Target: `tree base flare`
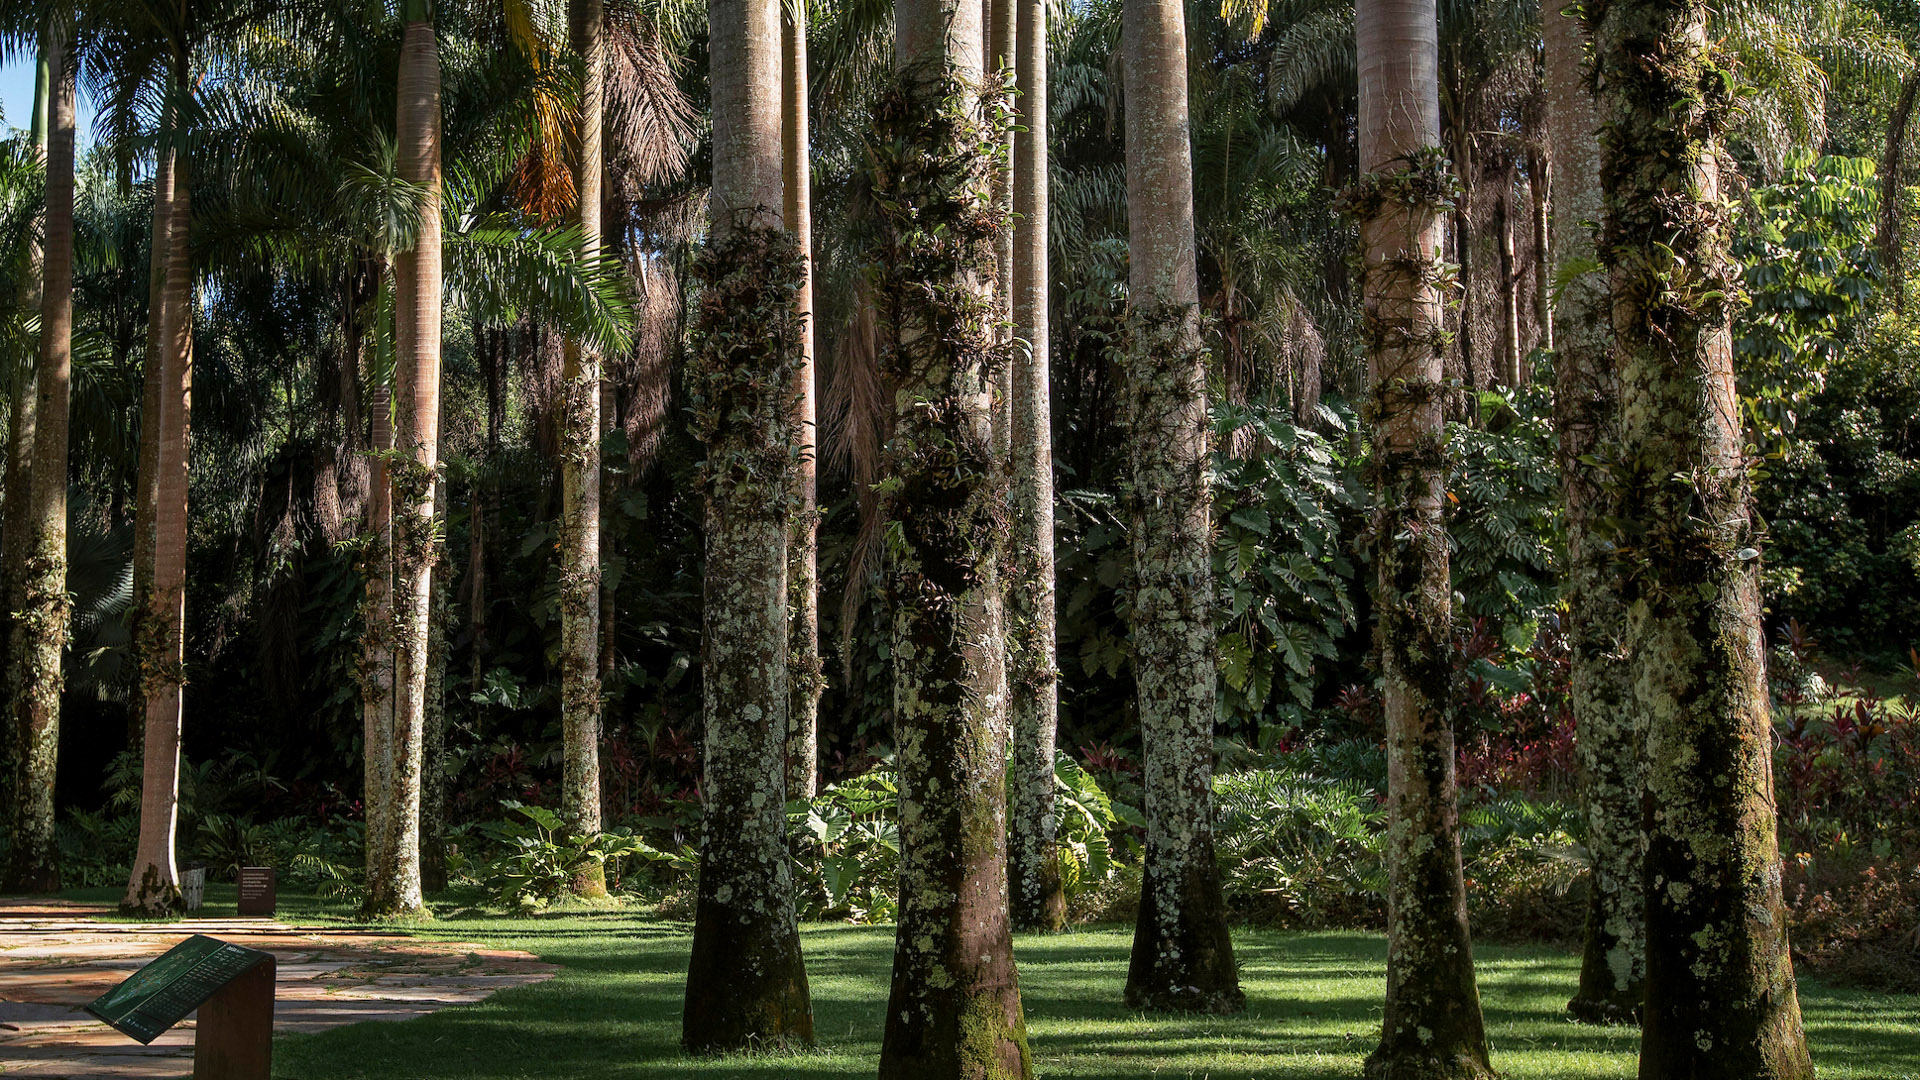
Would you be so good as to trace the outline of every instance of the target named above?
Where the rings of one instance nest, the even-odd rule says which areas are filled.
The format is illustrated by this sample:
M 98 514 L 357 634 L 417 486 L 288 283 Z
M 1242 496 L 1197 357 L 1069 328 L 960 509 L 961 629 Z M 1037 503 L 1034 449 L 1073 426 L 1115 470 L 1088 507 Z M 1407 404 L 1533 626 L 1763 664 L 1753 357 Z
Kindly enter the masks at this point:
M 1427 1055 L 1383 1054 L 1376 1050 L 1364 1063 L 1363 1076 L 1368 1080 L 1496 1080 L 1498 1075 L 1487 1062 L 1463 1053 L 1449 1059 Z

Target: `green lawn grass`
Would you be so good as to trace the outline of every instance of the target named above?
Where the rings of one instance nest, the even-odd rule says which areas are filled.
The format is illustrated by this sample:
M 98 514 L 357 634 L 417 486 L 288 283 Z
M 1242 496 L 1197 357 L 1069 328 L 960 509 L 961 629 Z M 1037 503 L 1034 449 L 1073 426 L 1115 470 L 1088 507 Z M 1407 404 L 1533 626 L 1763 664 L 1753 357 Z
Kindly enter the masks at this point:
M 688 1058 L 677 1046 L 688 926 L 622 910 L 577 910 L 529 918 L 503 917 L 456 904 L 436 904 L 440 919 L 406 930 L 426 937 L 527 950 L 564 968 L 547 983 L 504 992 L 485 1002 L 402 1023 L 369 1023 L 277 1040 L 275 1075 L 290 1080 L 494 1080 L 552 1078 L 821 1080 L 874 1074 L 883 1019 L 892 941 L 892 928 L 809 925 L 802 929 L 820 1047 L 815 1051 Z M 1047 1077 L 1257 1080 L 1354 1078 L 1377 1034 L 1384 983 L 1385 941 L 1374 934 L 1241 931 L 1234 934 L 1250 1008 L 1233 1018 L 1141 1015 L 1118 1001 L 1131 937 L 1126 928 L 1099 927 L 1056 936 L 1021 936 L 1016 948 L 1036 1070 Z M 1576 959 L 1562 950 L 1489 945 L 1477 947 L 1480 982 L 1497 1068 L 1512 1079 L 1571 1080 L 1635 1076 L 1635 1031 L 1569 1025 L 1560 1013 L 1576 982 Z M 1800 994 L 1821 1075 L 1828 1080 L 1920 1080 L 1920 997 L 1863 993 L 1806 981 Z M 343 907 L 283 895 L 282 919 L 345 921 Z M 231 888 L 210 887 L 208 914 L 231 913 Z

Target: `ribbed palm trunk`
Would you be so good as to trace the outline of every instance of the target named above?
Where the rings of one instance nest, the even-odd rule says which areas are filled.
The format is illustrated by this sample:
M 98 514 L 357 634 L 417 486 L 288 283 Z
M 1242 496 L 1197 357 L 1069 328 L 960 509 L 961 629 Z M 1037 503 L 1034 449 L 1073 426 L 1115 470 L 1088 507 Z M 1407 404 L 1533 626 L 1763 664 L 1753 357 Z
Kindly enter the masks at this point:
M 1601 1023 L 1632 1022 L 1642 999 L 1645 964 L 1640 813 L 1645 733 L 1634 701 L 1623 574 L 1599 525 L 1619 514 L 1616 492 L 1600 459 L 1618 447 L 1618 390 L 1613 371 L 1610 295 L 1603 273 L 1569 271 L 1596 259 L 1591 223 L 1600 220 L 1598 119 L 1586 73 L 1586 37 L 1569 0 L 1562 0 L 1544 18 L 1547 99 L 1554 168 L 1553 251 L 1564 281 L 1554 313 L 1555 405 L 1568 549 L 1566 594 L 1574 721 L 1592 866 L 1580 983 L 1567 1011 L 1576 1020 Z
M 1389 771 L 1389 954 L 1382 1040 L 1367 1062 L 1367 1076 L 1381 1080 L 1491 1077 L 1492 1073 L 1471 955 L 1461 858 L 1455 775 L 1449 552 L 1443 510 L 1446 476 L 1443 363 L 1447 339 L 1440 264 L 1452 178 L 1441 144 L 1437 77 L 1437 18 L 1434 0 L 1361 0 L 1356 12 L 1361 178 L 1353 191 L 1363 250 L 1363 332 L 1369 353 L 1371 394 L 1368 406 L 1376 503 L 1373 524 L 1377 664 L 1383 688 Z
M 800 323 L 793 302 L 804 276 L 803 255 L 778 215 L 782 200 L 780 0 L 710 0 L 714 131 L 710 234 L 698 268 L 702 287 L 694 386 L 697 432 L 705 445 L 706 544 L 702 664 L 705 739 L 702 862 L 683 1020 L 683 1044 L 694 1051 L 728 1050 L 768 1042 L 812 1042 L 813 1026 L 806 972 L 800 950 L 786 842 L 786 757 L 789 728 L 787 545 L 797 431 L 790 395 L 801 360 Z
M 8 663 L 11 726 L 16 735 L 21 785 L 16 818 L 11 824 L 12 858 L 5 879 L 10 890 L 41 891 L 59 888 L 60 878 L 53 833 L 53 789 L 59 737 L 60 697 L 64 684 L 62 658 L 69 628 L 66 583 L 69 388 L 71 375 L 75 82 L 69 24 L 53 23 L 43 30 L 41 48 L 49 82 L 39 353 L 33 412 L 32 461 L 25 502 L 7 508 L 23 536 L 17 572 Z
M 190 258 L 191 172 L 187 134 L 170 124 L 163 129 L 162 163 L 155 182 L 156 308 L 148 328 L 158 333 L 149 351 L 142 438 L 151 427 L 153 445 L 142 461 L 138 512 L 150 522 L 143 535 L 136 522 L 136 621 L 133 646 L 138 657 L 144 708 L 144 741 L 140 835 L 123 908 L 153 913 L 169 910 L 178 903 L 178 876 L 174 846 L 178 812 L 178 774 L 182 716 L 189 414 L 191 385 L 193 276 Z M 175 71 L 173 91 L 182 94 L 184 82 Z M 183 106 L 174 105 L 170 114 L 179 118 Z
M 883 458 L 891 527 L 888 584 L 891 604 L 897 765 L 900 777 L 900 911 L 879 1074 L 883 1079 L 1026 1078 L 1032 1070 L 1013 954 L 1007 902 L 1005 653 L 999 588 L 1005 533 L 1005 475 L 995 450 L 994 377 L 998 359 L 995 239 L 1007 223 L 993 200 L 994 175 L 1004 143 L 998 103 L 986 101 L 981 0 L 896 0 L 895 54 L 899 84 L 876 109 L 873 189 L 882 214 L 878 290 L 883 322 L 882 369 L 895 399 L 895 426 Z
M 819 705 L 825 682 L 819 649 L 818 612 L 817 388 L 813 290 L 809 91 L 806 0 L 781 3 L 783 96 L 782 141 L 785 227 L 792 233 L 803 259 L 801 283 L 795 294 L 795 317 L 800 320 L 801 359 L 796 371 L 794 388 L 800 445 L 795 480 L 795 504 L 788 544 L 789 632 L 789 733 L 786 750 L 788 799 L 811 799 L 817 790 Z
M 1799 1080 L 1813 1075 L 1796 995 L 1783 900 L 1771 769 L 1772 735 L 1760 614 L 1758 530 L 1753 524 L 1729 329 L 1740 278 L 1729 254 L 1728 197 L 1720 176 L 1726 91 L 1706 33 L 1710 6 L 1700 0 L 1605 0 L 1587 8 L 1598 74 L 1604 202 L 1600 255 L 1609 274 L 1620 394 L 1624 546 L 1635 556 L 1629 623 L 1639 706 L 1649 733 L 1646 802 L 1646 979 L 1640 1075 L 1647 1080 Z
M 560 573 L 561 642 L 560 658 L 563 744 L 562 815 L 569 829 L 585 836 L 602 830 L 598 748 L 601 722 L 600 643 L 600 515 L 601 363 L 594 348 L 571 335 L 565 345 L 563 367 L 561 568 Z M 575 177 L 583 257 L 596 260 L 601 249 L 601 202 L 603 170 L 604 10 L 601 0 L 573 0 L 573 44 L 585 63 L 579 108 L 580 148 Z M 576 874 L 571 891 L 582 897 L 604 897 L 607 893 L 604 869 L 597 862 Z
M 425 192 L 414 246 L 395 258 L 394 281 L 396 398 L 393 454 L 389 463 L 393 556 L 393 705 L 388 774 L 380 825 L 385 834 L 379 882 L 369 881 L 369 913 L 384 916 L 425 916 L 420 870 L 419 823 L 421 810 L 426 696 L 442 689 L 429 686 L 431 591 L 438 439 L 441 326 L 441 226 L 440 79 L 435 30 L 425 0 L 409 2 L 399 70 L 397 121 L 398 174 Z
M 1057 725 L 1056 627 L 1052 453 L 1050 429 L 1047 90 L 1048 0 L 1016 0 L 1015 62 L 1021 129 L 1015 137 L 1012 317 L 1018 339 L 1011 356 L 1011 538 L 1008 561 L 1008 639 L 1010 729 L 1013 742 L 1009 845 L 1010 907 L 1016 928 L 1057 930 L 1066 923 L 1066 905 L 1056 847 L 1054 756 Z
M 1125 996 L 1130 1007 L 1231 1013 L 1244 1007 L 1213 848 L 1211 805 L 1212 742 L 1217 692 L 1211 596 L 1211 509 L 1206 357 L 1200 335 L 1186 76 L 1187 58 L 1182 6 L 1172 0 L 1128 0 L 1123 10 L 1130 268 L 1129 335 L 1125 396 L 1130 472 L 1126 501 L 1134 538 L 1133 663 L 1144 752 L 1147 837 L 1142 890 Z

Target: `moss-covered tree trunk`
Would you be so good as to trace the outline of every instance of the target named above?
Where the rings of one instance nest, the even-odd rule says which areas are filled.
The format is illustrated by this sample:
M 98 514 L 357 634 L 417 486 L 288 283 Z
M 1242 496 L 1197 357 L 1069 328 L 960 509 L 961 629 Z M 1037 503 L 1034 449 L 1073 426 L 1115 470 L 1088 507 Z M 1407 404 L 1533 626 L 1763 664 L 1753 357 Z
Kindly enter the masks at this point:
M 876 109 L 873 187 L 883 218 L 878 253 L 883 338 L 882 369 L 894 396 L 895 426 L 884 453 L 883 493 L 892 522 L 889 566 L 901 844 L 900 912 L 879 1075 L 900 1080 L 1023 1078 L 1032 1075 L 1007 910 L 1005 656 L 999 590 L 1005 528 L 1005 476 L 995 451 L 996 237 L 1007 224 L 993 201 L 994 174 L 1005 145 L 1002 99 L 987 90 L 981 0 L 898 0 L 895 7 L 897 86 Z
M 1128 0 L 1124 8 L 1125 139 L 1130 231 L 1130 303 L 1125 400 L 1130 472 L 1126 497 L 1134 545 L 1133 660 L 1145 761 L 1147 836 L 1142 892 L 1126 988 L 1126 1003 L 1137 1008 L 1232 1012 L 1244 1007 L 1213 848 L 1211 809 L 1211 766 L 1217 687 L 1211 596 L 1211 509 L 1206 358 L 1200 335 L 1187 94 L 1185 33 L 1181 5 L 1170 0 Z
M 145 587 L 136 593 L 134 645 L 142 691 L 144 744 L 140 834 L 123 908 L 150 913 L 167 912 L 179 902 L 175 849 L 184 654 L 184 621 L 192 337 L 193 272 L 190 258 L 191 172 L 187 133 L 170 123 L 162 129 L 162 169 L 156 179 L 155 222 L 157 308 L 148 325 L 159 337 L 149 348 L 143 436 L 151 423 L 153 447 L 143 453 L 138 512 L 150 522 L 144 531 L 136 528 L 136 579 Z M 170 90 L 185 95 L 184 82 L 176 68 Z M 186 113 L 185 103 L 169 103 L 168 112 L 176 119 Z
M 424 707 L 422 808 L 419 823 L 422 893 L 438 893 L 448 887 L 448 870 L 445 855 L 449 779 L 446 754 L 446 682 L 450 649 L 448 634 L 450 617 L 449 571 L 443 530 L 431 582 L 431 613 L 429 622 L 427 692 Z M 448 506 L 445 479 L 436 484 L 436 506 Z
M 800 448 L 795 474 L 795 502 L 788 549 L 789 581 L 789 734 L 786 751 L 788 799 L 811 799 L 817 790 L 819 705 L 825 682 L 819 647 L 818 585 L 817 416 L 816 337 L 813 314 L 813 290 L 809 96 L 806 3 L 782 3 L 782 146 L 784 223 L 803 257 L 801 282 L 795 293 L 795 317 L 800 320 L 801 358 L 796 370 L 794 392 Z
M 1605 274 L 1579 268 L 1595 264 L 1592 224 L 1600 219 L 1598 120 L 1589 81 L 1586 36 L 1569 0 L 1560 0 L 1545 14 L 1546 79 L 1554 178 L 1553 255 L 1564 281 L 1554 313 L 1556 425 L 1567 535 L 1567 633 L 1571 654 L 1572 704 L 1592 865 L 1580 982 L 1567 1010 L 1575 1020 L 1603 1023 L 1633 1022 L 1642 999 L 1645 961 L 1640 808 L 1643 785 L 1644 730 L 1634 701 L 1622 573 L 1602 524 L 1618 515 L 1617 492 L 1602 460 L 1618 450 L 1618 393 L 1613 371 L 1610 298 Z
M 705 736 L 702 863 L 683 1020 L 683 1044 L 693 1051 L 719 1051 L 770 1042 L 812 1042 L 813 1025 L 806 971 L 800 950 L 786 840 L 786 746 L 789 729 L 787 546 L 797 434 L 791 398 L 802 349 L 794 299 L 803 279 L 803 258 L 792 234 L 782 227 L 781 56 L 778 0 L 710 0 L 711 81 L 713 89 L 713 179 L 709 241 L 700 258 L 699 346 L 691 381 L 697 433 L 708 451 L 702 470 L 706 517 L 702 677 Z
M 1008 563 L 1008 642 L 1010 727 L 1013 741 L 1009 845 L 1010 906 L 1015 928 L 1057 930 L 1066 923 L 1066 905 L 1056 847 L 1056 807 L 1053 763 L 1057 726 L 1056 626 L 1052 452 L 1051 448 L 1048 230 L 1047 63 L 1048 6 L 1045 0 L 1018 0 L 1015 63 L 1021 128 L 1015 139 L 1012 313 L 1017 340 L 1011 356 L 1012 524 Z
M 440 71 L 431 5 L 425 0 L 408 0 L 399 70 L 397 116 L 397 174 L 424 192 L 413 246 L 397 255 L 394 268 L 395 448 L 389 465 L 393 546 L 393 703 L 388 775 L 382 825 L 387 846 L 378 888 L 369 880 L 369 913 L 380 916 L 425 917 L 420 872 L 419 827 L 430 650 L 431 580 L 435 556 L 435 481 L 438 465 L 442 296 L 441 247 Z
M 393 551 L 391 467 L 394 443 L 391 372 L 370 384 L 369 495 L 357 559 L 365 590 L 360 607 L 360 646 L 356 664 L 362 716 L 366 905 L 369 911 L 379 910 L 388 902 L 385 893 L 391 878 L 389 832 L 386 822 L 392 769 L 393 693 Z M 377 298 L 373 306 L 377 328 L 373 336 L 378 349 L 387 352 L 391 337 L 383 302 Z M 375 272 L 378 293 L 389 286 L 383 266 Z M 376 362 L 369 369 L 379 371 L 387 365 Z
M 1604 212 L 1599 254 L 1609 273 L 1620 393 L 1624 538 L 1634 561 L 1627 637 L 1634 643 L 1637 699 L 1648 729 L 1645 874 L 1647 964 L 1640 1075 L 1647 1080 L 1800 1080 L 1814 1075 L 1798 1007 L 1788 943 L 1771 769 L 1772 737 L 1760 612 L 1758 530 L 1753 524 L 1729 329 L 1740 277 L 1729 255 L 1729 197 L 1721 177 L 1729 76 L 1712 62 L 1705 0 L 1603 0 L 1587 7 L 1598 75 Z
M 9 409 L 4 469 L 0 469 L 0 546 L 0 641 L 10 641 L 19 570 L 25 563 L 26 505 L 30 502 L 31 468 L 34 439 L 35 367 L 27 356 L 10 353 L 0 367 L 5 373 Z M 34 94 L 30 124 L 30 148 L 40 161 L 46 160 L 51 69 L 45 41 L 37 46 Z M 4 798 L 10 820 L 14 811 L 24 745 L 15 732 L 11 711 L 0 711 L 0 798 Z M 43 275 L 40 240 L 30 230 L 26 240 L 26 256 L 17 286 L 19 311 L 36 313 L 41 308 Z M 16 679 L 9 670 L 5 676 L 9 687 Z
M 584 836 L 602 831 L 598 748 L 601 728 L 600 637 L 601 562 L 600 541 L 601 362 L 596 349 L 572 334 L 566 340 L 563 364 L 562 471 L 563 505 L 560 526 L 561 689 L 563 744 L 562 815 L 569 829 Z M 571 13 L 574 48 L 584 60 L 579 109 L 579 155 L 574 169 L 583 258 L 598 259 L 601 249 L 605 14 L 601 0 L 572 0 Z M 571 887 L 577 897 L 603 897 L 607 894 L 604 869 L 597 862 L 575 874 Z
M 1446 477 L 1443 364 L 1447 344 L 1441 258 L 1453 179 L 1440 143 L 1435 0 L 1362 0 L 1356 11 L 1361 178 L 1352 195 L 1362 234 L 1363 322 L 1371 391 L 1367 408 L 1376 503 L 1372 522 L 1377 662 L 1384 702 L 1389 772 L 1389 954 L 1382 1040 L 1366 1062 L 1367 1075 L 1376 1080 L 1449 1080 L 1492 1076 L 1472 960 L 1461 859 L 1455 769 L 1449 549 L 1443 513 Z
M 28 498 L 6 507 L 12 524 L 22 535 L 20 562 L 9 567 L 19 584 L 9 598 L 12 614 L 7 662 L 10 726 L 15 735 L 22 782 L 15 820 L 11 823 L 12 857 L 5 877 L 8 889 L 38 892 L 59 888 L 60 875 L 53 835 L 53 786 L 59 737 L 64 649 L 68 635 L 70 606 L 66 589 L 69 389 L 71 380 L 75 87 L 70 21 L 55 14 L 41 31 L 41 54 L 49 84 L 40 298 L 40 335 L 32 414 L 32 468 L 19 476 Z

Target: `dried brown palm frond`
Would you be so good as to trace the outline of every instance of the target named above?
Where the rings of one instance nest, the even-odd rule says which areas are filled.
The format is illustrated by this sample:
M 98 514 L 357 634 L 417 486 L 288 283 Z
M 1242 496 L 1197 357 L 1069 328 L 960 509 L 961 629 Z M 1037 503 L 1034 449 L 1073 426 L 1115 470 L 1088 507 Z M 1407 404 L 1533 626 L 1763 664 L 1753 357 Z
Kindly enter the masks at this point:
M 656 19 L 631 4 L 612 5 L 607 13 L 606 126 L 609 171 L 623 188 L 638 190 L 673 181 L 685 173 L 700 116 L 681 88 L 677 75 L 677 56 L 668 46 Z
M 821 462 L 829 472 L 847 476 L 855 493 L 859 526 L 852 550 L 841 608 L 839 655 L 845 669 L 852 657 L 851 639 L 870 581 L 878 568 L 886 519 L 876 488 L 884 447 L 892 428 L 891 402 L 879 365 L 880 327 L 870 283 L 863 277 L 858 280 L 854 301 L 837 331 L 829 358 L 831 362 L 820 404 L 823 433 Z
M 638 475 L 653 464 L 667 426 L 671 402 L 671 368 L 680 337 L 681 289 L 678 275 L 669 259 L 643 256 L 632 263 L 638 285 L 633 350 L 619 361 L 614 372 L 620 391 L 620 420 L 627 439 L 629 467 Z
M 572 213 L 576 204 L 574 166 L 577 153 L 577 131 L 578 119 L 576 90 L 559 73 L 557 65 L 547 65 L 529 89 L 534 127 L 528 150 L 517 163 L 509 183 L 513 203 L 536 220 L 545 223 L 559 222 Z

